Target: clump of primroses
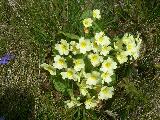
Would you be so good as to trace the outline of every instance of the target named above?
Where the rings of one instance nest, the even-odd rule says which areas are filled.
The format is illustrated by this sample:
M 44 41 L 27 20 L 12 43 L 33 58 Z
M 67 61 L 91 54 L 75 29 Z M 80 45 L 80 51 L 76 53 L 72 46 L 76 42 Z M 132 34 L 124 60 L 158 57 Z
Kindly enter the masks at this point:
M 54 55 L 54 63 L 51 65 L 44 63 L 41 65 L 44 69 L 49 71 L 52 76 L 60 75 L 62 80 L 66 80 L 65 79 L 70 81 L 75 82 L 79 90 L 79 94 L 75 95 L 73 93 L 70 97 L 70 100 L 65 101 L 66 105 L 70 108 L 82 105 L 84 105 L 86 109 L 92 109 L 98 106 L 98 105 L 102 100 L 106 100 L 113 97 L 114 91 L 114 87 L 110 84 L 113 80 L 113 75 L 115 75 L 115 70 L 122 64 L 130 60 L 134 60 L 139 57 L 139 53 L 141 42 L 139 36 L 135 38 L 133 35 L 127 33 L 121 38 L 112 41 L 103 31 L 94 31 L 94 36 L 89 38 L 83 37 L 85 36 L 80 37 L 78 41 L 77 40 L 73 40 L 69 42 L 63 39 L 61 39 L 59 43 L 55 44 L 55 49 L 58 53 Z M 93 26 L 92 24 L 97 20 L 101 19 L 100 10 L 97 9 L 92 11 L 92 17 L 86 18 L 82 21 L 84 28 L 87 29 Z M 89 63 L 92 67 L 87 67 Z M 70 59 L 69 61 L 67 60 L 68 56 Z M 89 69 L 89 71 L 86 72 L 86 69 Z M 88 32 L 84 34 L 89 34 Z

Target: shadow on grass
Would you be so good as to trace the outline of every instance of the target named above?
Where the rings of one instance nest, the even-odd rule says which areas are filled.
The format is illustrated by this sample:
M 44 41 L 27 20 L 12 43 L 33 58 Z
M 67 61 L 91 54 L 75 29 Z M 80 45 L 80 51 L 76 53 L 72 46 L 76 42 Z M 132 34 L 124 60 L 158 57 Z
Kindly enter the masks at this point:
M 14 87 L 15 88 L 6 88 L 5 92 L 4 90 L 4 95 L 0 96 L 0 117 L 4 118 L 6 120 L 34 120 L 34 107 L 35 103 L 34 101 L 34 97 L 29 90 L 30 89 L 24 88 L 26 89 L 22 89 Z

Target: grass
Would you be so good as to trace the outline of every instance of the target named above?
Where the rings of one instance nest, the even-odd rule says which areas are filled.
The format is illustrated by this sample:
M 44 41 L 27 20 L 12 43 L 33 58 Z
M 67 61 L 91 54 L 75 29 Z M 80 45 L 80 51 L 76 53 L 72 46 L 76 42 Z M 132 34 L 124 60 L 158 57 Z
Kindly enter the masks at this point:
M 11 120 L 17 119 L 24 120 L 28 119 L 35 120 L 33 119 L 42 120 L 56 120 L 61 119 L 65 120 L 92 119 L 123 119 L 121 120 L 130 119 L 147 119 L 156 120 L 160 119 L 159 106 L 160 91 L 159 72 L 159 67 L 158 67 L 160 59 L 159 48 L 160 38 L 159 34 L 160 30 L 159 24 L 160 12 L 160 2 L 153 0 L 152 1 L 148 0 L 107 0 L 81 0 L 77 1 L 65 0 L 41 0 L 37 1 L 31 0 L 27 1 L 13 0 L 2 0 L 0 3 L 0 56 L 7 52 L 11 52 L 16 55 L 16 59 L 12 61 L 7 65 L 0 65 L 0 116 L 3 116 L 7 119 Z M 64 104 L 65 96 L 56 91 L 52 85 L 53 83 L 50 81 L 47 73 L 39 68 L 39 65 L 44 62 L 51 62 L 52 47 L 60 38 L 65 37 L 57 33 L 60 31 L 82 35 L 82 29 L 80 17 L 85 10 L 91 10 L 98 7 L 102 12 L 102 22 L 100 26 L 110 37 L 119 36 L 127 32 L 134 34 L 138 31 L 143 41 L 143 44 L 141 52 L 141 58 L 129 65 L 123 65 L 123 69 L 119 69 L 117 85 L 116 89 L 117 91 L 113 99 L 105 102 L 100 109 L 93 111 L 86 111 L 80 107 L 78 110 L 73 109 L 69 110 L 64 108 Z

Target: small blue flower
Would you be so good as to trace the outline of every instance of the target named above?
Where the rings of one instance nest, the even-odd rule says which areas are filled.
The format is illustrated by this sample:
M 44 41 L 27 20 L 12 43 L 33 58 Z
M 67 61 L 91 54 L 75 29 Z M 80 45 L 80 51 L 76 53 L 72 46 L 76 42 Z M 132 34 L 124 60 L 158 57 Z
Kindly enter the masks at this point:
M 6 64 L 15 57 L 14 56 L 13 54 L 8 53 L 6 54 L 2 57 L 0 59 L 0 65 L 2 65 Z
M 5 120 L 5 117 L 1 116 L 0 115 L 0 120 Z

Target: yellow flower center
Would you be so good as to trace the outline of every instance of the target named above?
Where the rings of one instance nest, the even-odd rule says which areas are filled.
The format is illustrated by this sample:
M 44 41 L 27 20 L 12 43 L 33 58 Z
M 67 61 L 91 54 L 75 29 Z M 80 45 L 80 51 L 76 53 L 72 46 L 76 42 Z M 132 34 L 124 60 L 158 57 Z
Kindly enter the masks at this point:
M 98 57 L 99 56 L 93 55 L 91 59 L 93 61 L 97 61 Z
M 81 47 L 84 48 L 87 46 L 86 42 L 84 41 L 82 42 L 81 43 Z
M 132 44 L 128 44 L 127 47 L 127 48 L 129 51 L 133 49 L 134 46 Z
M 103 89 L 102 92 L 103 94 L 108 95 L 109 94 L 109 90 L 107 89 Z
M 63 59 L 59 59 L 58 63 L 62 65 L 64 64 L 64 60 Z
M 102 47 L 102 51 L 107 51 L 107 46 L 103 46 L 105 47 Z
M 105 67 L 108 68 L 111 66 L 111 63 L 107 62 L 106 64 L 105 62 Z
M 73 49 L 73 51 L 77 51 L 78 50 L 76 46 L 74 44 Z
M 96 76 L 92 75 L 91 77 L 92 78 L 90 79 L 95 81 L 96 80 Z
M 90 99 L 89 99 L 85 102 L 89 105 L 93 104 L 92 103 L 92 100 Z
M 67 75 L 68 77 L 72 77 L 73 75 L 73 71 L 69 70 L 68 72 L 67 70 Z
M 84 23 L 86 25 L 88 25 L 90 22 L 87 20 L 85 20 Z
M 61 45 L 61 47 L 63 51 L 67 50 L 67 46 L 65 45 Z
M 103 78 L 109 77 L 109 72 L 108 74 L 107 72 L 103 74 Z
M 97 42 L 96 44 L 94 41 L 93 46 L 94 48 L 98 48 Z
M 81 62 L 78 60 L 76 62 L 75 60 L 75 65 L 80 65 Z
M 97 40 L 101 43 L 103 41 L 103 37 L 101 37 Z
M 119 57 L 119 59 L 123 59 L 124 56 L 121 54 L 117 57 Z
M 97 15 L 97 13 L 95 12 L 93 12 L 93 16 L 96 17 Z

